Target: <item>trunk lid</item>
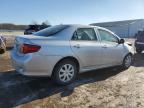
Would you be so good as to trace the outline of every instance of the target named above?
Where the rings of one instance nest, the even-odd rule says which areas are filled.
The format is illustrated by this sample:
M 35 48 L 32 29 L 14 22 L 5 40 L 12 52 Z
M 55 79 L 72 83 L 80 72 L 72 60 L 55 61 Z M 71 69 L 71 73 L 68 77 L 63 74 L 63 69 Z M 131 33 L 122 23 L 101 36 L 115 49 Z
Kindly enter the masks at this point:
M 20 51 L 21 46 L 24 44 L 38 45 L 39 45 L 38 41 L 35 42 L 33 41 L 37 40 L 42 41 L 40 40 L 45 40 L 45 37 L 30 35 L 23 35 L 19 36 L 16 36 L 14 44 L 14 50 L 16 51 L 17 55 L 22 56 L 26 55 L 24 53 L 23 55 Z M 48 37 L 47 36 L 47 38 L 48 38 Z

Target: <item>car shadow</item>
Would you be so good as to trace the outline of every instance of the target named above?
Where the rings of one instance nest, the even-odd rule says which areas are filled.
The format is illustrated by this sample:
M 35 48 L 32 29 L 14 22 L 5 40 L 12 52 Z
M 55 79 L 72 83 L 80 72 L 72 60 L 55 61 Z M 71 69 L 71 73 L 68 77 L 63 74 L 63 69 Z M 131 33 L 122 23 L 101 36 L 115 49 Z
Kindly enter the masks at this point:
M 0 75 L 0 107 L 3 108 L 8 108 L 15 107 L 19 105 L 23 104 L 39 99 L 43 99 L 43 98 L 51 96 L 55 94 L 60 93 L 62 98 L 63 97 L 68 96 L 72 94 L 75 88 L 76 87 L 86 84 L 96 82 L 103 81 L 108 78 L 118 74 L 119 73 L 123 71 L 119 68 L 113 67 L 115 68 L 110 68 L 93 71 L 92 71 L 78 75 L 78 77 L 72 84 L 65 86 L 59 86 L 52 82 L 50 78 L 34 77 L 28 77 L 21 75 L 18 73 L 14 71 L 1 72 Z
M 132 66 L 137 67 L 144 67 L 144 53 L 138 54 L 137 52 L 134 56 L 134 60 Z

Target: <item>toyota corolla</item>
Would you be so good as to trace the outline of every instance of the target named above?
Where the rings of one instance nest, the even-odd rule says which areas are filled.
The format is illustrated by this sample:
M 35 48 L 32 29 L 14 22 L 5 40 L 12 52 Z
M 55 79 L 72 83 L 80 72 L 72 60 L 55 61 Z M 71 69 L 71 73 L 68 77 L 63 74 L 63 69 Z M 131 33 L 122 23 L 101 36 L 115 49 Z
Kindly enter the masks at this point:
M 86 72 L 92 70 L 103 68 L 120 65 L 126 69 L 130 67 L 132 62 L 132 56 L 134 53 L 134 49 L 123 41 L 125 40 L 120 38 L 117 35 L 107 29 L 95 26 L 83 25 L 56 25 L 37 32 L 32 35 L 27 35 L 17 36 L 15 39 L 15 44 L 13 49 L 11 52 L 11 56 L 13 67 L 19 72 L 24 75 L 31 76 L 47 76 L 52 78 L 55 82 L 59 84 L 64 85 L 71 83 L 76 77 L 78 73 Z

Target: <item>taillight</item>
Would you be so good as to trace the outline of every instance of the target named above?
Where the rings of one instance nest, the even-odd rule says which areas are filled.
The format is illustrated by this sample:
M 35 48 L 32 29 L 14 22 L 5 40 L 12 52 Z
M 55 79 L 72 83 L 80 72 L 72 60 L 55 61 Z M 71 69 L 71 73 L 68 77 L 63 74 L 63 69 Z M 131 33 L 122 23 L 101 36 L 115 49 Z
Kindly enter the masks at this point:
M 23 44 L 22 46 L 21 44 L 20 51 L 20 52 L 24 54 L 38 52 L 40 50 L 41 46 L 28 44 Z

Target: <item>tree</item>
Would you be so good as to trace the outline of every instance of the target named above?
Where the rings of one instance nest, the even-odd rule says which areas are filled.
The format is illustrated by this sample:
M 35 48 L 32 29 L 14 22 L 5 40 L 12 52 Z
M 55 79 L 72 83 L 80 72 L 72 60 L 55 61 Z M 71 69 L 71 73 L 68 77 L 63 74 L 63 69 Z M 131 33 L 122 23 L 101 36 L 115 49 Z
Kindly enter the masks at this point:
M 50 22 L 47 20 L 43 22 L 42 21 L 42 25 L 44 25 L 51 26 Z
M 41 29 L 43 29 L 51 26 L 51 24 L 46 20 L 47 21 L 42 22 L 41 27 Z
M 38 25 L 38 23 L 37 22 L 33 20 L 31 23 L 31 25 Z

